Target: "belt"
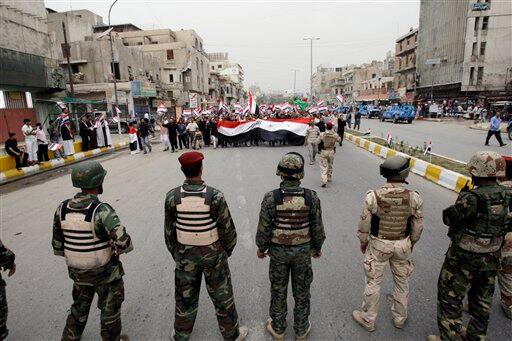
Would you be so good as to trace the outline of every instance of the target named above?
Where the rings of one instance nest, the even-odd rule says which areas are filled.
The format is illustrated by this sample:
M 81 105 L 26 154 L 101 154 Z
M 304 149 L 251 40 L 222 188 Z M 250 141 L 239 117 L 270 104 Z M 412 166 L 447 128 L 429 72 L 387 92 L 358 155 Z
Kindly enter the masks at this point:
M 395 237 L 379 236 L 376 236 L 372 234 L 373 237 L 380 239 L 394 241 L 406 239 L 408 236 L 403 237 L 399 236 Z

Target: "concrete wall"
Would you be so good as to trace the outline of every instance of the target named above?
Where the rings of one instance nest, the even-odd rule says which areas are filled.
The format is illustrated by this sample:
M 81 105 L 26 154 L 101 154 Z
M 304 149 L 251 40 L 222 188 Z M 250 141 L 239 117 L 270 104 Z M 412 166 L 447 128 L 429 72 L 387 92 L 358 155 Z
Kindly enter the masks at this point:
M 466 31 L 468 6 L 471 0 L 436 1 L 426 0 L 420 0 L 420 18 L 418 36 L 417 61 L 417 72 L 420 76 L 419 87 L 430 87 L 434 82 L 434 85 L 445 85 L 459 83 L 462 81 L 462 64 L 464 60 L 464 39 Z M 433 66 L 425 64 L 426 60 L 435 58 L 440 58 L 444 61 L 439 65 Z
M 26 53 L 44 57 L 51 58 L 49 43 L 48 28 L 46 22 L 46 11 L 43 0 L 20 1 L 8 0 L 0 0 L 0 47 Z
M 474 11 L 470 8 L 468 12 L 468 20 L 465 44 L 465 54 L 462 81 L 462 91 L 503 91 L 508 83 L 508 91 L 512 91 L 512 6 L 510 2 L 499 2 L 495 1 L 490 3 L 490 9 L 483 11 Z M 478 67 L 483 67 L 483 78 L 481 84 L 477 84 Z M 482 30 L 483 17 L 488 17 L 488 30 Z M 470 84 L 470 72 L 472 67 L 474 71 L 474 78 L 473 85 Z M 479 53 L 483 42 L 486 44 L 484 54 Z M 476 53 L 473 55 L 473 44 L 476 43 Z M 475 22 L 479 17 L 477 26 L 475 30 Z

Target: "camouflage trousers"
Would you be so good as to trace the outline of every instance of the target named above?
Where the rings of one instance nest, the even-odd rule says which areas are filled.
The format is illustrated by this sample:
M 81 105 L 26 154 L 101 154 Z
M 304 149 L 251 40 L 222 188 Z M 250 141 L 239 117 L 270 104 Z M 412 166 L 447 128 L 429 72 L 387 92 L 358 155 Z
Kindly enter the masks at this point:
M 494 291 L 495 282 L 497 270 L 480 271 L 471 264 L 466 261 L 460 261 L 453 252 L 453 245 L 448 251 L 439 276 L 438 283 L 437 314 L 437 321 L 441 339 L 444 340 L 480 340 L 485 339 L 486 335 L 489 317 Z M 470 318 L 467 329 L 462 324 L 463 299 L 467 292 Z
M 332 177 L 333 170 L 334 154 L 334 150 L 322 150 L 320 154 L 320 159 L 321 179 L 323 184 L 327 184 L 328 181 L 331 181 Z
M 408 281 L 414 268 L 412 260 L 411 242 L 409 238 L 394 241 L 392 240 L 386 240 L 370 236 L 368 246 L 365 255 L 364 265 L 365 275 L 365 285 L 362 309 L 362 316 L 364 320 L 371 323 L 375 321 L 377 316 L 380 294 L 380 288 L 384 275 L 384 271 L 388 263 L 391 269 L 394 285 L 392 311 L 393 318 L 396 322 L 401 323 L 407 319 L 407 310 L 409 290 L 409 285 Z
M 313 275 L 311 263 L 311 252 L 309 244 L 297 246 L 286 246 L 272 245 L 269 251 L 270 257 L 269 274 L 271 285 L 271 297 L 270 310 L 269 314 L 272 319 L 272 326 L 277 333 L 284 333 L 287 327 L 286 317 L 287 315 L 287 295 L 289 278 L 291 273 L 292 291 L 295 303 L 294 312 L 294 330 L 296 335 L 302 335 L 307 331 L 310 312 L 310 287 L 313 279 Z
M 501 304 L 505 312 L 509 318 L 512 318 L 512 253 L 512 243 L 506 242 L 502 249 L 501 258 L 501 268 L 498 273 L 498 282 L 500 290 L 501 298 Z
M 7 298 L 6 297 L 5 282 L 4 280 L 0 278 L 0 330 L 4 329 L 6 326 L 8 314 Z
M 187 247 L 183 250 L 179 250 L 175 259 L 176 263 L 175 274 L 175 307 L 174 340 L 188 340 L 193 329 L 198 309 L 198 303 L 202 278 L 204 274 L 207 291 L 215 307 L 220 331 L 225 340 L 235 340 L 239 334 L 238 314 L 235 306 L 230 272 L 226 252 L 216 249 L 216 243 L 209 246 L 199 247 Z
M 74 283 L 72 292 L 73 302 L 62 336 L 62 340 L 80 340 L 81 336 L 86 325 L 90 309 L 95 293 L 98 295 L 98 307 L 101 311 L 101 336 L 103 341 L 119 340 L 121 333 L 121 306 L 124 299 L 124 287 L 123 280 L 120 279 L 110 283 L 101 285 L 83 285 Z
M 318 144 L 316 143 L 307 143 L 307 149 L 310 163 L 311 163 L 315 162 L 317 153 L 318 153 Z

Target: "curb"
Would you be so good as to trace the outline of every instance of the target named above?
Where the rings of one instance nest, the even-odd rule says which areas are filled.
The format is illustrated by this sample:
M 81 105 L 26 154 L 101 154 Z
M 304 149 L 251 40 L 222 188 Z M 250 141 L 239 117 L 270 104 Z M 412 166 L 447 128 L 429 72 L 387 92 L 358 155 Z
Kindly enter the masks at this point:
M 0 173 L 0 185 L 45 171 L 57 168 L 77 162 L 77 161 L 116 151 L 128 147 L 129 144 L 127 141 L 118 143 L 110 147 L 98 148 L 84 152 L 78 152 L 71 156 L 59 160 L 55 159 L 36 165 L 22 168 L 21 170 L 11 169 Z
M 479 130 L 484 131 L 488 131 L 489 129 L 489 127 L 484 127 L 478 124 L 473 125 L 469 126 L 469 129 Z M 507 128 L 506 126 L 502 126 L 500 129 L 501 132 L 503 133 L 507 133 Z
M 349 133 L 345 133 L 345 139 L 366 150 L 382 158 L 388 158 L 397 155 L 402 155 L 411 159 L 411 171 L 416 174 L 424 178 L 441 186 L 459 193 L 469 180 L 471 182 L 470 178 L 461 174 L 408 155 L 370 141 L 361 137 L 357 137 Z

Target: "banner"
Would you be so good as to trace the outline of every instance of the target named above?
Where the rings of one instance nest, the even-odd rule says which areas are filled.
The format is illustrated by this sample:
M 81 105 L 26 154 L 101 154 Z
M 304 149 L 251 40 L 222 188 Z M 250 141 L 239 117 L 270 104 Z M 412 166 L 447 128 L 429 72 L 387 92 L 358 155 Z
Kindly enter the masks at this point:
M 193 109 L 197 107 L 197 94 L 193 93 L 190 93 L 189 96 L 189 106 L 192 110 Z

